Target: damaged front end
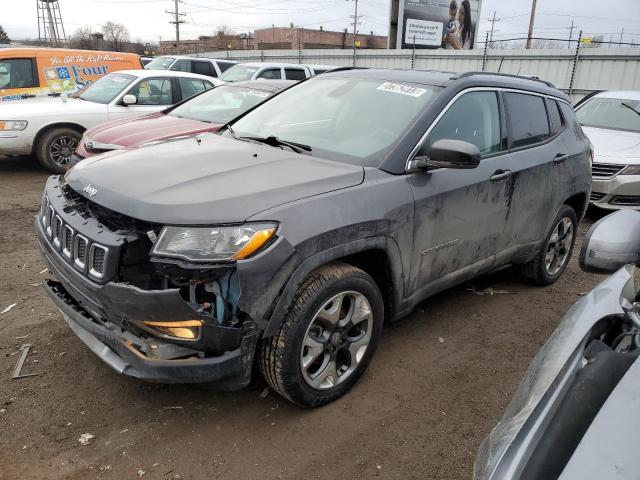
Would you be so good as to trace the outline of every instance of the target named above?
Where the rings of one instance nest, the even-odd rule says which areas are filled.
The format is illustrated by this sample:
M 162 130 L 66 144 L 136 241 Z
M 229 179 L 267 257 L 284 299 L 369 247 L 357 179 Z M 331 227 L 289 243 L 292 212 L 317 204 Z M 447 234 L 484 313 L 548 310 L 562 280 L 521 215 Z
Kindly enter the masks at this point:
M 46 289 L 73 330 L 89 348 L 119 373 L 138 378 L 166 383 L 218 382 L 224 388 L 241 388 L 249 383 L 254 352 L 259 336 L 254 320 L 238 307 L 240 288 L 235 261 L 211 263 L 191 261 L 182 255 L 173 255 L 171 249 L 190 240 L 183 234 L 172 245 L 164 241 L 165 251 L 156 251 L 168 227 L 138 220 L 113 212 L 81 196 L 57 177 L 51 177 L 47 183 L 41 210 L 37 217 L 36 228 L 39 244 L 49 268 L 59 281 L 46 281 Z

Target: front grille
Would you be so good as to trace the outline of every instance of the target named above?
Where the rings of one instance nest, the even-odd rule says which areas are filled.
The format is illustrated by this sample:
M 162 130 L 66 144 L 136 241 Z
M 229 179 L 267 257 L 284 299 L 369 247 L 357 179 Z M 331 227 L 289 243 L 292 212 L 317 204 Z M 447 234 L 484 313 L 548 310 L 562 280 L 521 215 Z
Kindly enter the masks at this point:
M 608 164 L 602 163 L 592 163 L 592 174 L 593 178 L 600 179 L 608 179 L 613 177 L 622 171 L 627 165 Z
M 610 202 L 611 204 L 623 206 L 640 206 L 640 196 L 615 196 Z
M 606 195 L 605 193 L 595 192 L 591 192 L 590 197 L 590 201 L 594 202 L 597 201 L 598 201 L 605 197 Z
M 109 248 L 93 241 L 87 237 L 75 231 L 70 225 L 66 224 L 60 215 L 56 213 L 46 194 L 43 199 L 43 203 L 40 211 L 39 220 L 42 224 L 48 243 L 56 250 L 61 252 L 62 256 L 84 274 L 97 280 L 104 280 L 109 254 Z

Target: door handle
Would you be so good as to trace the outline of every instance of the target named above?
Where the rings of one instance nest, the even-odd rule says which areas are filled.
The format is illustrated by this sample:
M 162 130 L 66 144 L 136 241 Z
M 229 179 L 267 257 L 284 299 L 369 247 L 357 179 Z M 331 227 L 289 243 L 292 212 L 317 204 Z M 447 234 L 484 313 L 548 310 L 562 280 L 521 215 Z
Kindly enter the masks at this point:
M 500 182 L 512 176 L 512 171 L 508 170 L 498 170 L 490 177 L 490 181 L 495 182 Z
M 569 156 L 570 155 L 558 153 L 554 158 L 553 161 L 554 163 L 559 164 L 567 160 L 568 160 Z

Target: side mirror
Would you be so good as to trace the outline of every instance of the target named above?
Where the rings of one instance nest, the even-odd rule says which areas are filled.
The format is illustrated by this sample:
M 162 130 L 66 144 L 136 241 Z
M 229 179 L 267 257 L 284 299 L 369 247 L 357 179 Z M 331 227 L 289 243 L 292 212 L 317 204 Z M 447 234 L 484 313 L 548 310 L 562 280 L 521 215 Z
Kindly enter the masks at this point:
M 137 103 L 137 99 L 135 95 L 131 94 L 125 94 L 122 99 L 122 103 L 126 106 L 133 105 Z
M 436 168 L 467 169 L 471 169 L 476 168 L 479 164 L 481 157 L 478 147 L 470 143 L 462 141 L 450 139 L 443 139 L 435 142 L 430 146 L 425 143 L 419 150 L 410 164 L 412 168 L 419 169 L 423 169 L 431 167 Z
M 612 273 L 627 264 L 640 264 L 640 212 L 632 210 L 620 210 L 603 218 L 590 227 L 584 239 L 579 259 L 581 269 L 587 272 Z

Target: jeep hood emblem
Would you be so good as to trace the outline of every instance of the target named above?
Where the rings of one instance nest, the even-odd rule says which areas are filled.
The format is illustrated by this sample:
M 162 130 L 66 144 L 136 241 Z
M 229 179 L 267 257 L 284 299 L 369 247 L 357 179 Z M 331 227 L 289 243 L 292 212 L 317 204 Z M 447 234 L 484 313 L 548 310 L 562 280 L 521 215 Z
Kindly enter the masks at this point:
M 83 192 L 87 194 L 90 198 L 91 197 L 95 196 L 98 192 L 98 190 L 90 184 L 83 189 Z

